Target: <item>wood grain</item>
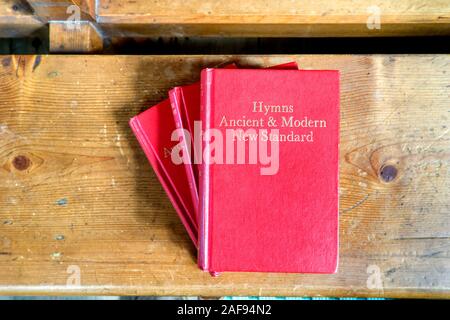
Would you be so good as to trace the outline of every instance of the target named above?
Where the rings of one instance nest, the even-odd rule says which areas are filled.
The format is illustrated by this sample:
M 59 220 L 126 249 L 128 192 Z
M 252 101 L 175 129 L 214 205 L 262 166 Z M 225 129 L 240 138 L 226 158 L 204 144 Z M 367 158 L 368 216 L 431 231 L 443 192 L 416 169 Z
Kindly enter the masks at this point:
M 226 0 L 161 0 L 157 1 L 137 0 L 133 1 L 113 0 L 0 0 L 0 36 L 13 37 L 22 36 L 50 21 L 65 21 L 71 16 L 67 12 L 68 6 L 75 4 L 79 6 L 81 20 L 95 23 L 97 28 L 112 38 L 150 37 L 219 36 L 248 37 L 360 37 L 450 35 L 450 6 L 448 0 L 341 0 L 337 1 L 319 0 L 280 0 L 275 2 L 268 0 Z M 27 10 L 23 11 L 24 3 Z
M 7 38 L 24 37 L 28 36 L 40 28 L 44 27 L 44 24 L 37 16 L 33 15 L 32 8 L 25 3 L 14 0 L 0 0 L 0 38 Z
M 449 107 L 450 89 L 450 55 L 409 55 L 220 56 L 53 56 L 0 56 L 0 244 L 0 294 L 96 294 L 201 295 L 205 296 L 244 295 L 420 297 L 450 297 L 450 175 Z M 267 66 L 292 60 L 307 69 L 339 69 L 341 73 L 340 225 L 340 260 L 338 273 L 334 275 L 228 273 L 214 278 L 196 268 L 195 250 L 131 132 L 127 123 L 131 116 L 165 97 L 169 88 L 197 80 L 201 68 L 235 60 L 242 66 Z M 72 279 L 80 271 L 80 285 Z
M 50 42 L 49 50 L 53 53 L 100 53 L 103 49 L 103 38 L 97 27 L 92 22 L 88 21 L 73 22 L 71 23 L 54 21 L 56 22 L 50 22 L 49 27 L 49 34 Z
M 281 0 L 277 1 L 263 0 L 248 0 L 244 2 L 239 0 L 222 1 L 218 0 L 171 0 L 153 1 L 139 0 L 126 2 L 118 0 L 99 0 L 96 9 L 98 23 L 113 31 L 126 32 L 130 35 L 183 36 L 187 35 L 218 36 L 239 36 L 243 37 L 254 36 L 296 37 L 333 36 L 374 36 L 439 35 L 450 34 L 450 6 L 448 0 L 406 0 L 402 1 L 386 0 L 365 0 L 361 1 L 347 0 L 332 1 L 324 0 L 309 1 L 305 0 Z M 374 28 L 372 23 L 378 14 L 380 18 L 380 28 Z
M 89 13 L 89 9 L 87 6 L 86 1 L 80 0 L 76 1 L 68 0 L 25 0 L 33 10 L 33 15 L 34 15 L 44 22 L 55 21 L 64 21 L 72 19 L 71 16 L 73 16 L 75 12 L 74 10 L 80 10 L 76 13 L 79 15 L 78 19 L 82 21 L 88 21 L 92 18 Z

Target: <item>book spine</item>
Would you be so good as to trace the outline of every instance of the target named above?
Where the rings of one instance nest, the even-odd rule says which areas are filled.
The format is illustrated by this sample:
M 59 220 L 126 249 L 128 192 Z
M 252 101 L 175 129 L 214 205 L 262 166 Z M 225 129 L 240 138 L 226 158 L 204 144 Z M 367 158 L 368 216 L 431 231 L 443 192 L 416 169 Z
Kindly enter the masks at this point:
M 197 222 L 198 220 L 198 208 L 199 198 L 197 186 L 194 174 L 193 169 L 194 164 L 192 163 L 191 148 L 188 147 L 188 141 L 191 142 L 191 139 L 187 139 L 184 130 L 188 130 L 185 123 L 183 124 L 181 113 L 181 106 L 182 90 L 176 87 L 169 91 L 169 97 L 171 105 L 173 117 L 174 117 L 175 126 L 182 138 L 183 149 L 191 163 L 183 163 L 189 184 L 189 189 L 191 194 L 191 198 L 194 204 L 196 204 L 195 212 L 191 213 L 193 219 Z M 192 135 L 192 132 L 189 133 Z
M 213 69 L 204 69 L 201 73 L 201 99 L 200 116 L 202 124 L 202 131 L 203 135 L 202 144 L 202 153 L 203 157 L 200 168 L 199 179 L 200 183 L 199 216 L 199 241 L 198 264 L 201 269 L 205 271 L 210 271 L 210 202 L 211 183 L 210 176 L 211 167 L 208 158 L 210 153 L 208 140 L 210 139 L 209 133 L 209 129 L 211 125 L 212 115 L 211 117 L 212 111 L 211 98 L 213 94 Z
M 182 128 L 180 112 L 179 111 L 180 106 L 179 105 L 179 100 L 178 95 L 179 97 L 179 92 L 178 88 L 175 87 L 169 91 L 169 97 L 172 109 L 172 111 L 174 118 L 176 128 L 178 129 Z

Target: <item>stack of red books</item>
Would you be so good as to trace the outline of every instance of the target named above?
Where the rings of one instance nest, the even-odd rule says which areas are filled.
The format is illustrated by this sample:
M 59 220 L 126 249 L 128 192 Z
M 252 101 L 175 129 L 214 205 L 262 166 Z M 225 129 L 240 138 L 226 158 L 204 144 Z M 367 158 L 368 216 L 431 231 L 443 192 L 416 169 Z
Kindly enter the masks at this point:
M 336 273 L 338 258 L 338 175 L 339 119 L 339 72 L 334 70 L 298 70 L 296 63 L 292 62 L 265 69 L 243 69 L 231 64 L 223 68 L 207 68 L 202 71 L 200 83 L 177 87 L 169 91 L 168 98 L 131 119 L 130 125 L 191 239 L 198 250 L 198 263 L 201 269 L 215 274 L 230 271 L 317 273 Z

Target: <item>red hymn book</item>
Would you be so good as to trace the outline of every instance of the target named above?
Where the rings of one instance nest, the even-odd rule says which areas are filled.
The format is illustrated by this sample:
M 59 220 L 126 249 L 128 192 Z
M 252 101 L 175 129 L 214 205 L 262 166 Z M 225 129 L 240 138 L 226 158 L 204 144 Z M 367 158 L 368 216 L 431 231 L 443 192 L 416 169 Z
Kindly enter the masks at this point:
M 202 71 L 200 83 L 177 87 L 169 91 L 169 98 L 130 119 L 130 125 L 170 200 L 198 251 L 198 263 L 200 268 L 213 274 L 230 271 L 317 273 L 335 273 L 338 261 L 338 156 L 339 134 L 339 73 L 335 71 L 299 71 L 295 62 L 264 69 L 237 69 L 233 63 L 221 69 L 206 69 Z M 182 162 L 174 154 L 182 155 Z
M 182 150 L 185 150 L 186 156 L 192 160 L 184 165 L 191 193 L 192 200 L 198 208 L 199 198 L 198 184 L 199 178 L 199 164 L 194 162 L 194 156 L 193 147 L 195 142 L 194 139 L 194 128 L 195 122 L 200 122 L 200 82 L 188 85 L 175 87 L 169 91 L 169 96 L 172 109 L 176 129 L 180 129 L 179 132 L 182 142 Z M 289 62 L 283 64 L 272 66 L 267 69 L 298 69 L 298 66 L 296 62 Z M 232 63 L 222 67 L 226 69 L 235 69 L 237 68 L 236 64 Z M 162 139 L 168 141 L 170 137 L 166 137 Z
M 172 133 L 175 129 L 170 101 L 167 99 L 148 109 L 130 120 L 130 125 L 164 189 L 182 222 L 194 244 L 197 246 L 198 234 L 198 226 L 197 217 L 198 203 L 194 202 L 191 196 L 191 188 L 190 181 L 183 166 L 174 164 L 171 158 L 171 154 L 172 148 L 178 143 L 170 140 Z
M 202 269 L 213 273 L 231 271 L 308 273 L 336 273 L 338 258 L 338 155 L 339 133 L 339 73 L 335 71 L 277 70 L 244 70 L 204 69 L 201 75 L 201 116 L 203 128 L 203 161 L 200 171 L 200 186 L 199 265 Z

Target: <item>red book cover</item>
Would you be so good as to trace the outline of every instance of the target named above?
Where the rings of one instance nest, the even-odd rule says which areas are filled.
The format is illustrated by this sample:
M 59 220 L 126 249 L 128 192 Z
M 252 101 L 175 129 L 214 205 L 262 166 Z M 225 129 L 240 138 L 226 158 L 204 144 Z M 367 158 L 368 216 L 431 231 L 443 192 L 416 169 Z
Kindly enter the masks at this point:
M 183 142 L 183 149 L 188 151 L 189 156 L 191 163 L 185 165 L 186 174 L 190 182 L 192 200 L 198 204 L 199 200 L 198 193 L 199 166 L 194 159 L 194 155 L 192 152 L 194 144 L 194 125 L 195 121 L 200 121 L 200 82 L 188 85 L 175 87 L 169 91 L 169 96 L 172 108 L 175 124 L 177 129 L 180 129 L 179 133 Z M 298 66 L 296 62 L 289 62 L 283 64 L 272 66 L 267 69 L 298 69 Z M 234 63 L 224 66 L 225 69 L 234 69 L 238 67 Z
M 168 196 L 180 218 L 193 242 L 197 246 L 198 229 L 197 216 L 198 202 L 194 203 L 191 197 L 189 181 L 183 166 L 177 165 L 173 162 L 171 156 L 173 147 L 179 143 L 176 141 L 171 141 L 171 136 L 175 129 L 170 102 L 167 99 L 134 117 L 130 121 L 130 125 L 132 129 Z
M 253 70 L 204 69 L 201 75 L 201 114 L 203 134 L 202 159 L 200 174 L 200 186 L 199 265 L 204 271 L 217 272 L 236 271 L 310 273 L 336 273 L 338 258 L 338 156 L 339 134 L 339 71 Z
M 152 107 L 130 120 L 130 125 L 162 185 L 193 242 L 197 247 L 198 231 L 197 213 L 198 207 L 198 191 L 197 187 L 198 179 L 198 170 L 193 171 L 193 165 L 182 166 L 172 160 L 171 155 L 173 147 L 178 146 L 178 142 L 172 142 L 172 135 L 175 130 L 187 127 L 189 132 L 193 132 L 193 125 L 195 121 L 200 119 L 200 83 L 176 88 L 170 91 L 170 104 L 168 99 Z M 297 68 L 295 61 L 274 67 L 285 68 Z M 234 63 L 224 68 L 235 68 Z M 181 88 L 184 96 L 178 94 Z M 180 170 L 184 167 L 185 174 Z

